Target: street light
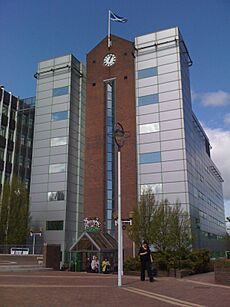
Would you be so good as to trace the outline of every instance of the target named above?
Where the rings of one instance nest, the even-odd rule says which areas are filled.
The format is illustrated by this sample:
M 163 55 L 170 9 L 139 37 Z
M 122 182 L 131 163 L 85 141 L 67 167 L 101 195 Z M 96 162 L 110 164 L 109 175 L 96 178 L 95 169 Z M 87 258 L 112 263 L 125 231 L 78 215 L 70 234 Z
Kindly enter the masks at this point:
M 30 231 L 30 236 L 33 237 L 32 252 L 33 256 L 34 255 L 35 249 L 36 236 L 40 236 L 41 238 L 42 232 L 41 231 L 37 232 Z
M 117 221 L 118 225 L 118 287 L 122 287 L 122 266 L 123 260 L 122 233 L 122 229 L 121 208 L 121 156 L 121 148 L 124 144 L 125 134 L 123 127 L 120 123 L 115 124 L 114 135 L 114 139 L 116 143 L 118 149 L 117 158 L 117 175 L 118 191 L 117 195 L 118 205 L 118 217 Z

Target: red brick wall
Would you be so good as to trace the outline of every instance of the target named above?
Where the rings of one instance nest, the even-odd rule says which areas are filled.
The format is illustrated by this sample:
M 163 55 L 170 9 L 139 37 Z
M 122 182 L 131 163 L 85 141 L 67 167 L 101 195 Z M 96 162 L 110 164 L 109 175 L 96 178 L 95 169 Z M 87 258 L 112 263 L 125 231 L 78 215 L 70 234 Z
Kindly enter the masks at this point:
M 129 212 L 137 205 L 137 181 L 136 158 L 136 122 L 135 89 L 134 52 L 133 43 L 112 35 L 112 47 L 108 50 L 107 43 L 107 38 L 101 41 L 87 56 L 87 89 L 86 122 L 85 175 L 84 212 L 84 216 L 98 216 L 102 222 L 104 217 L 105 171 L 105 110 L 104 87 L 104 80 L 114 78 L 116 78 L 116 122 L 120 122 L 123 126 L 128 136 L 122 149 L 121 160 L 122 174 L 122 217 L 127 218 Z M 114 53 L 116 56 L 116 63 L 110 68 L 104 66 L 103 63 L 104 56 L 109 53 Z

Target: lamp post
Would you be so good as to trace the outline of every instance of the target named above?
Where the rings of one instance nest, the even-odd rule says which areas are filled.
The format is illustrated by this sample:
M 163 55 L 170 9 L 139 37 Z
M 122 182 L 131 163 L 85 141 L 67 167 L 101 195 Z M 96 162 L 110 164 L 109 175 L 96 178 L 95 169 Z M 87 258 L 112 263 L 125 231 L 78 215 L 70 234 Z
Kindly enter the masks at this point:
M 117 221 L 118 225 L 118 287 L 122 287 L 122 266 L 123 260 L 122 262 L 123 257 L 122 236 L 122 229 L 121 208 L 121 148 L 124 144 L 125 134 L 123 127 L 120 123 L 115 124 L 114 135 L 114 139 L 117 146 L 118 151 L 117 156 L 117 191 L 118 211 L 118 217 Z
M 32 250 L 32 252 L 33 256 L 35 252 L 35 248 L 36 236 L 40 236 L 41 238 L 42 232 L 41 231 L 37 232 L 30 231 L 30 236 L 33 237 Z

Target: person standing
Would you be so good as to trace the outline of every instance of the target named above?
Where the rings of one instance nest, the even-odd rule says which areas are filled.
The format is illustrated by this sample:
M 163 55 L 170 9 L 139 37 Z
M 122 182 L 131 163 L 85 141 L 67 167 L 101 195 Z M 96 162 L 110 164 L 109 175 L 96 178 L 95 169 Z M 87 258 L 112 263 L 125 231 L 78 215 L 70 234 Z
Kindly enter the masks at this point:
M 102 272 L 105 274 L 109 273 L 110 269 L 110 263 L 106 257 L 102 262 Z
M 99 269 L 99 262 L 96 256 L 93 256 L 91 263 L 91 272 L 96 273 L 98 273 Z
M 151 261 L 150 250 L 147 242 L 145 240 L 140 248 L 139 253 L 138 253 L 140 257 L 141 265 L 141 281 L 144 281 L 145 279 L 145 270 L 147 270 L 149 278 L 150 283 L 151 282 L 155 281 L 153 279 L 151 267 Z

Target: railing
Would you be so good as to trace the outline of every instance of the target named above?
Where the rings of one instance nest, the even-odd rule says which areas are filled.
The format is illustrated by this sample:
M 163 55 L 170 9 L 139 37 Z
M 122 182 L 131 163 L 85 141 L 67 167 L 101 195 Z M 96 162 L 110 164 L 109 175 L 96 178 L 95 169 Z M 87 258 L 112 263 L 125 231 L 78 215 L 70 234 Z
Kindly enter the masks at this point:
M 0 254 L 11 254 L 12 249 L 18 248 L 17 249 L 17 250 L 21 248 L 22 250 L 25 249 L 29 249 L 29 254 L 33 254 L 33 244 L 7 244 L 1 245 L 0 243 Z M 35 255 L 39 255 L 43 254 L 43 245 L 36 244 L 34 247 L 34 253 Z

